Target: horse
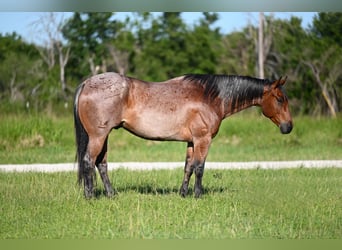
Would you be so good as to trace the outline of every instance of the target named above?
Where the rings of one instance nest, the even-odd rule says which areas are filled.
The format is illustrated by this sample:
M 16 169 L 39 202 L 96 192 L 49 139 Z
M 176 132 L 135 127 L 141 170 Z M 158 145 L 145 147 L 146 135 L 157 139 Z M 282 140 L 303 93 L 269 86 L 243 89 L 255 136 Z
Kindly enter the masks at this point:
M 188 74 L 161 82 L 149 82 L 112 72 L 108 72 L 89 77 L 76 88 L 74 103 L 74 120 L 77 151 L 76 156 L 78 163 L 78 181 L 80 185 L 84 184 L 84 195 L 87 199 L 95 196 L 93 184 L 96 166 L 103 182 L 106 195 L 110 197 L 115 194 L 107 173 L 107 146 L 109 133 L 114 129 L 122 128 L 139 137 L 150 140 L 187 142 L 187 146 L 183 180 L 179 192 L 182 197 L 187 196 L 190 178 L 195 172 L 194 195 L 196 199 L 203 194 L 202 178 L 204 173 L 205 162 L 211 142 L 218 132 L 222 120 L 235 113 L 252 106 L 260 106 L 263 114 L 279 127 L 281 134 L 287 134 L 291 132 L 293 125 L 288 103 L 288 99 L 283 88 L 287 78 L 274 80 L 262 79 L 247 76 L 231 75 Z

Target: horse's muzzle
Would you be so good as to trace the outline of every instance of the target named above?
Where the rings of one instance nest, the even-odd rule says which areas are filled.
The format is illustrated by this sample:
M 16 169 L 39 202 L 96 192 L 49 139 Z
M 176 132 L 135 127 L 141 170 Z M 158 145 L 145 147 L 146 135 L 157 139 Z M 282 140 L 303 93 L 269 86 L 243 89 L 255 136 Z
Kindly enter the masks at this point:
M 291 132 L 293 128 L 293 126 L 292 122 L 283 122 L 285 123 L 281 123 L 279 126 L 280 130 L 282 134 L 287 134 Z

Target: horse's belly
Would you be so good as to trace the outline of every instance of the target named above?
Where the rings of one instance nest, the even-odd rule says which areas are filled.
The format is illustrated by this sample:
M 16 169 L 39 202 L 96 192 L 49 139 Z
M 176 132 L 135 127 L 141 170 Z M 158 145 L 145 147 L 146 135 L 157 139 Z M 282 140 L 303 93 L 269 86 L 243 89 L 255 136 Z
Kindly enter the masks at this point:
M 164 114 L 160 113 L 152 115 L 143 112 L 129 117 L 128 117 L 123 120 L 123 127 L 136 135 L 147 139 L 158 140 L 172 140 L 187 141 L 190 139 L 189 133 L 188 126 L 186 126 L 186 120 L 182 117 L 170 114 Z

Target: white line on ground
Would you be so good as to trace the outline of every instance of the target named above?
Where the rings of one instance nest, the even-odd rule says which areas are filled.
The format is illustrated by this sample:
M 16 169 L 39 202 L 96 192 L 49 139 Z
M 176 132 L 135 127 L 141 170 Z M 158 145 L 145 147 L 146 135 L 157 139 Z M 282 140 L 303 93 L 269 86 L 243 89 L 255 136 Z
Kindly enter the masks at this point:
M 318 160 L 310 161 L 305 160 L 301 161 L 266 161 L 244 162 L 206 162 L 205 168 L 208 169 L 273 169 L 296 168 L 330 168 L 328 167 L 342 168 L 342 160 Z M 0 165 L 0 171 L 9 172 L 52 172 L 75 171 L 77 170 L 77 163 L 59 163 L 57 164 L 14 164 Z M 108 163 L 109 170 L 114 170 L 119 168 L 133 170 L 150 170 L 183 168 L 184 164 L 183 162 L 117 162 L 113 163 Z

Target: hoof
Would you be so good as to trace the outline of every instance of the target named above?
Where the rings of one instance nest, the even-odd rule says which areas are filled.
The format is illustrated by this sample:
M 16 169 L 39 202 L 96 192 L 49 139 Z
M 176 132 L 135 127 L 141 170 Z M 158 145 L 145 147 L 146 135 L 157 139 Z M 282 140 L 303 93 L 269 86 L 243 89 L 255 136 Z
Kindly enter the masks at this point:
M 200 198 L 203 194 L 203 189 L 201 188 L 195 188 L 195 193 L 194 191 L 195 195 L 195 198 Z
M 85 189 L 84 192 L 84 197 L 87 199 L 91 199 L 96 196 L 95 195 L 95 194 L 93 190 Z
M 182 185 L 180 189 L 179 193 L 181 196 L 181 197 L 185 198 L 187 196 L 188 192 L 188 187 L 187 187 L 183 185 Z
M 113 190 L 112 190 L 108 192 L 106 192 L 106 197 L 109 198 L 114 198 L 117 194 L 118 193 Z

